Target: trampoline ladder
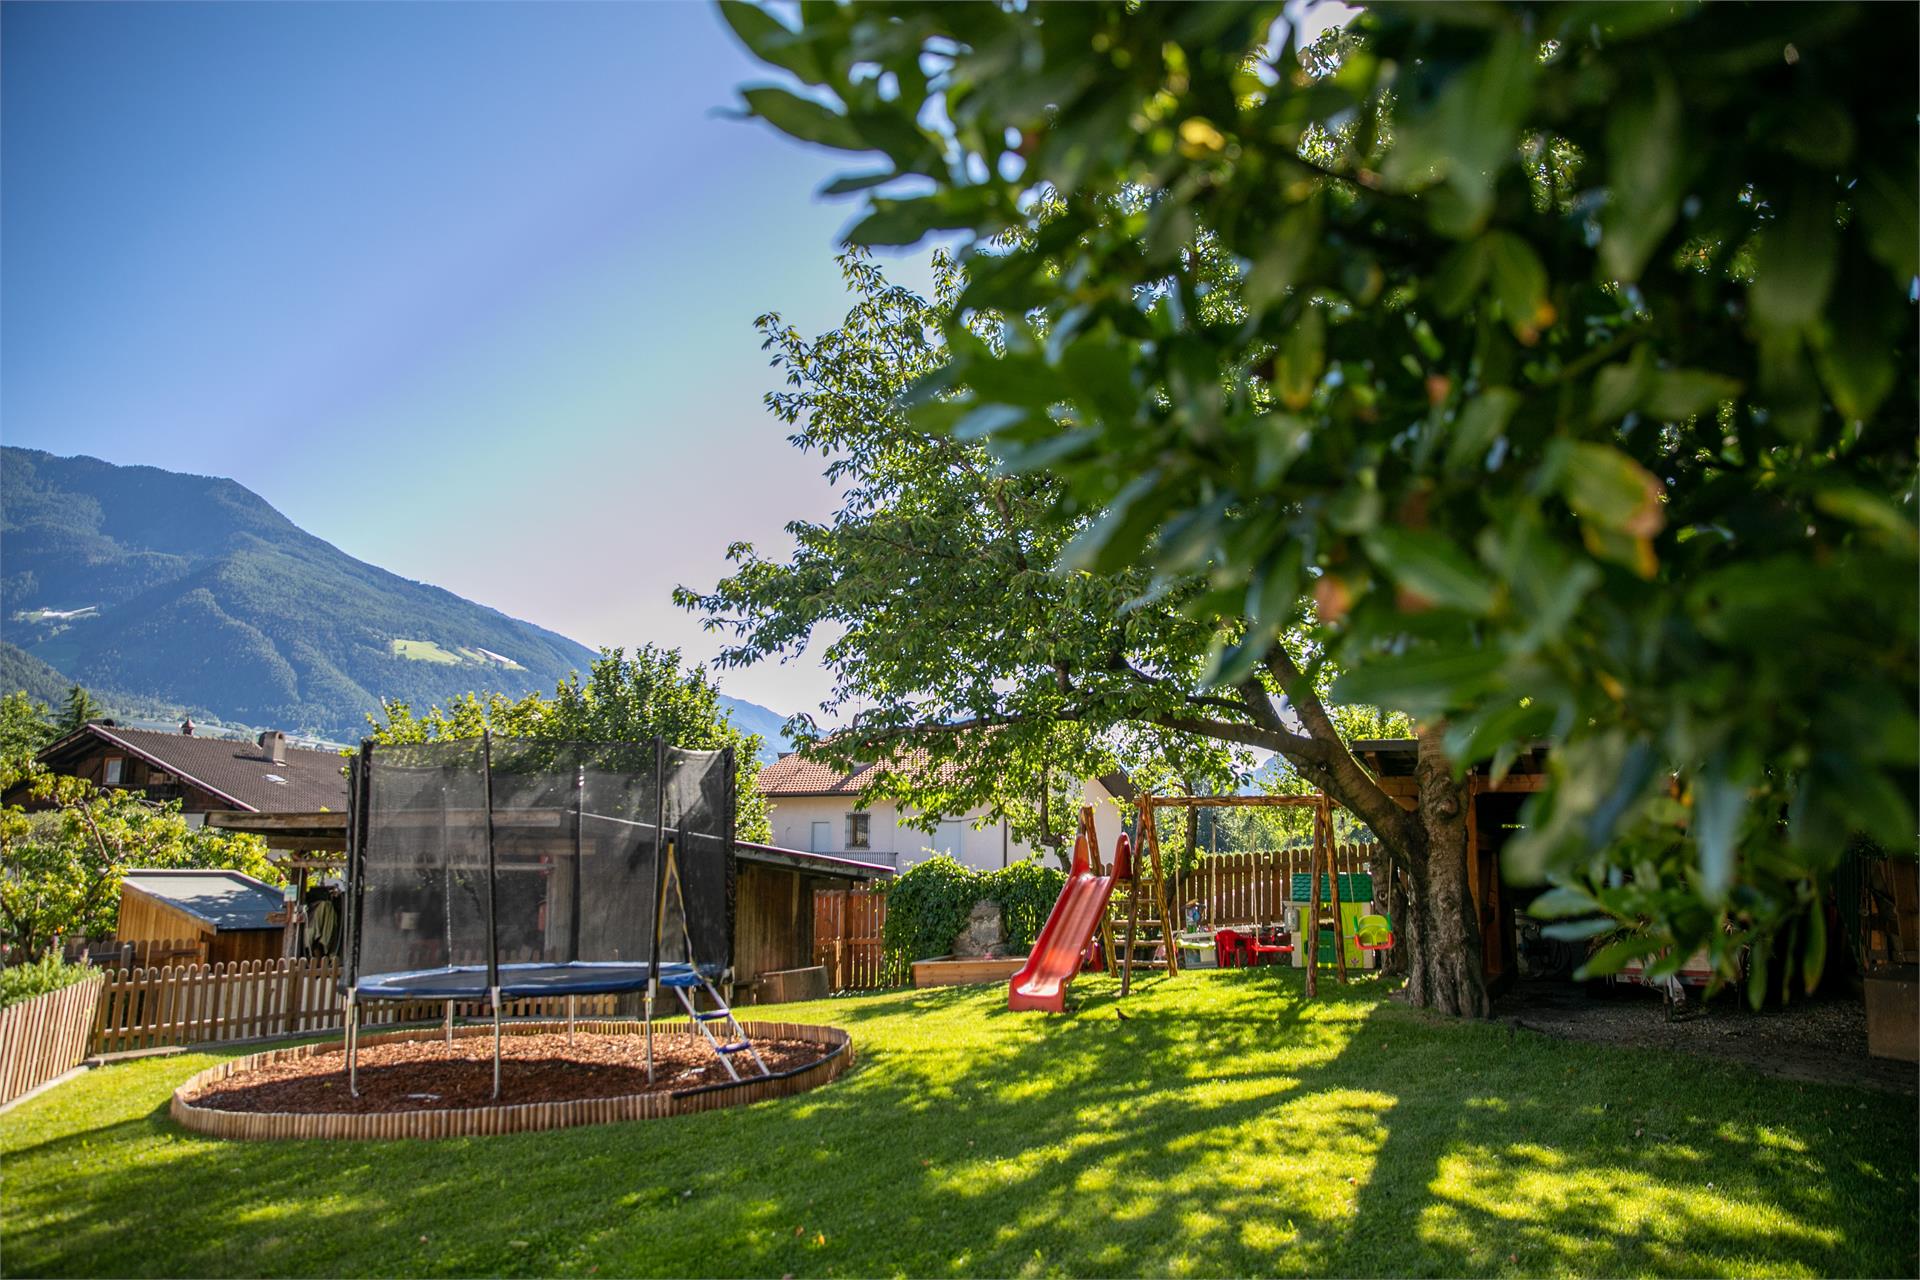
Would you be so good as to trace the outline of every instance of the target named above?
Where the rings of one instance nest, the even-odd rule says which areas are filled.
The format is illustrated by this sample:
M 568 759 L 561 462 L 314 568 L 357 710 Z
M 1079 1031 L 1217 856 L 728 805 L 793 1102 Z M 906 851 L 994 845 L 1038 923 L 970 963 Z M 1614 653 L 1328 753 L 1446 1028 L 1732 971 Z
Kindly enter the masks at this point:
M 687 1012 L 693 1026 L 697 1028 L 733 1081 L 739 1081 L 741 1077 L 732 1060 L 733 1055 L 743 1051 L 750 1054 L 761 1075 L 771 1076 L 771 1072 L 713 983 L 703 978 L 702 985 L 717 1008 L 706 1011 L 699 1010 L 690 992 L 684 986 L 674 988 Z M 713 1032 L 714 1023 L 723 1023 L 723 1030 L 732 1038 L 723 1043 Z

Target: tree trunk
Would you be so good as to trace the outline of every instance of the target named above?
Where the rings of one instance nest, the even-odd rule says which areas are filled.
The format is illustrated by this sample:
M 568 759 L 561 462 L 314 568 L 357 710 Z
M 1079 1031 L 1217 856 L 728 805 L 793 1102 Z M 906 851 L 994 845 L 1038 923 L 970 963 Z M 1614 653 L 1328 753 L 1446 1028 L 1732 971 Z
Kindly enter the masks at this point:
M 1455 1016 L 1486 1017 L 1489 1010 L 1476 908 L 1469 889 L 1467 837 L 1468 803 L 1462 787 L 1452 778 L 1450 763 L 1441 749 L 1438 727 L 1419 729 L 1416 770 L 1418 818 L 1425 835 L 1425 856 L 1414 866 L 1408 915 L 1413 926 L 1408 961 L 1408 991 L 1411 1004 Z
M 1409 1004 L 1454 1016 L 1484 1018 L 1489 1012 L 1477 915 L 1467 877 L 1467 796 L 1454 779 L 1436 727 L 1419 731 L 1416 764 L 1417 800 L 1412 814 L 1399 807 L 1344 749 L 1332 760 L 1294 760 L 1302 774 L 1337 802 L 1368 823 L 1389 859 L 1404 872 L 1405 900 L 1394 920 Z

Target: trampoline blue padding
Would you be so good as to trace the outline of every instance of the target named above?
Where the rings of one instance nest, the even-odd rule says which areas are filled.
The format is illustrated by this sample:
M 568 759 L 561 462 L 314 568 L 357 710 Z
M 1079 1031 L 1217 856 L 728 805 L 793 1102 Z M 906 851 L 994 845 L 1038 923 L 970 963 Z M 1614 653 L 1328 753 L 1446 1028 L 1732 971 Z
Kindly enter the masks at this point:
M 576 962 L 572 963 L 516 963 L 499 965 L 498 972 L 501 994 L 506 997 L 600 994 L 645 990 L 651 966 L 636 962 Z M 480 1001 L 488 998 L 488 973 L 485 965 L 470 965 L 360 976 L 353 988 L 355 998 L 377 1000 L 453 1000 Z M 701 976 L 690 963 L 661 963 L 657 976 L 664 987 L 691 987 L 699 985 Z

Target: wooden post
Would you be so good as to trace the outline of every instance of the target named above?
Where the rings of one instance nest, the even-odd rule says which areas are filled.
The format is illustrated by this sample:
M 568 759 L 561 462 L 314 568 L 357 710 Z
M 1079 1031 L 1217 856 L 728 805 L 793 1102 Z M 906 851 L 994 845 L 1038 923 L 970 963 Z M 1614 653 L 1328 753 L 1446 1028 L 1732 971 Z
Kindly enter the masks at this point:
M 846 968 L 846 958 L 851 920 L 852 890 L 850 889 L 841 894 L 842 907 L 840 914 L 840 923 L 839 936 L 836 941 L 836 953 L 835 973 L 837 981 L 836 989 L 849 989 L 851 985 Z
M 1343 930 L 1344 926 L 1339 881 L 1339 863 L 1337 847 L 1333 839 L 1331 804 L 1323 794 L 1317 814 L 1328 848 L 1329 882 L 1332 910 L 1336 968 L 1339 980 L 1344 985 L 1348 980 L 1346 968 Z
M 1311 847 L 1307 858 L 1309 873 L 1309 910 L 1305 920 L 1304 952 L 1306 969 L 1305 990 L 1307 998 L 1314 999 L 1318 994 L 1317 970 L 1318 966 L 1317 953 L 1321 897 L 1318 861 L 1319 839 L 1319 826 L 1316 815 Z

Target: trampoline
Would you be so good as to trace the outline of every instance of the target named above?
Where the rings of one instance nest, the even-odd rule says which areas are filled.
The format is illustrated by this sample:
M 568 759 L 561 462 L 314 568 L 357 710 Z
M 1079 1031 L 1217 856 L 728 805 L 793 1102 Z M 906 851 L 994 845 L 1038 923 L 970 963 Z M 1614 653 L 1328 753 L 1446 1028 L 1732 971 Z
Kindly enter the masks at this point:
M 450 1042 L 456 1003 L 487 1005 L 494 1023 L 494 1089 L 498 1096 L 501 1007 L 509 999 L 567 997 L 569 1036 L 577 996 L 638 993 L 643 1004 L 649 1078 L 652 1072 L 652 1022 L 659 993 L 672 992 L 733 1079 L 740 1079 L 732 1057 L 743 1052 L 767 1072 L 717 987 L 729 970 L 734 889 L 734 759 L 731 751 L 678 750 L 662 741 L 601 743 L 500 739 L 488 734 L 478 739 L 415 744 L 363 743 L 350 769 L 347 938 L 340 986 L 347 999 L 348 1088 L 357 1095 L 358 1006 L 369 1001 L 441 1003 Z

